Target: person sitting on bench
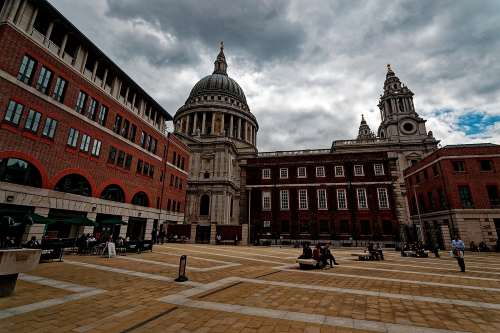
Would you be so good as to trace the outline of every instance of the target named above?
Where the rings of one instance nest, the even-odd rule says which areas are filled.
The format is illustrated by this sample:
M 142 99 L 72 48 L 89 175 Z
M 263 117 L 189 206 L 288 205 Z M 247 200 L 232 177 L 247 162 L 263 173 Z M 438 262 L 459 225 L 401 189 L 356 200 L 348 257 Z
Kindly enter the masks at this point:
M 330 244 L 326 244 L 323 253 L 323 255 L 326 261 L 330 260 L 330 267 L 332 267 L 332 260 L 334 264 L 335 265 L 339 265 L 336 261 L 332 254 L 330 250 Z
M 377 251 L 381 258 L 381 260 L 385 260 L 383 254 L 383 252 L 382 248 L 379 243 L 377 243 L 375 249 Z
M 405 257 L 408 255 L 404 252 L 406 251 L 410 251 L 411 249 L 409 244 L 405 241 L 404 242 L 403 247 L 401 251 L 401 256 Z
M 327 262 L 326 258 L 322 255 L 321 254 L 321 245 L 319 242 L 313 251 L 313 259 L 314 259 L 319 262 L 322 262 L 322 265 L 323 269 L 327 269 Z
M 378 254 L 375 248 L 373 243 L 370 243 L 368 252 L 371 254 L 373 259 L 378 260 Z
M 312 257 L 312 250 L 310 248 L 308 243 L 303 243 L 303 253 L 297 258 L 300 259 L 311 259 Z

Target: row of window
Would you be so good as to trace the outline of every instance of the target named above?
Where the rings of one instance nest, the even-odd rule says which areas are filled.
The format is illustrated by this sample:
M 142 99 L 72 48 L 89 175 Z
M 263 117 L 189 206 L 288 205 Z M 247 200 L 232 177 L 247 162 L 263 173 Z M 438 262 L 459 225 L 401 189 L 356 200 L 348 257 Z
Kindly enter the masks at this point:
M 148 162 L 142 161 L 144 160 L 139 159 L 137 165 L 136 174 L 142 175 L 151 178 L 153 178 L 154 174 L 154 165 L 151 164 L 151 166 Z
M 185 162 L 185 158 L 178 154 L 174 151 L 173 153 L 172 164 L 183 170 L 184 170 Z
M 172 173 L 170 179 L 170 185 L 168 186 L 181 190 L 183 189 L 183 179 L 179 178 L 178 176 L 174 176 Z
M 178 212 L 180 212 L 181 204 L 181 202 L 178 202 L 174 200 L 168 199 L 167 206 L 167 211 Z
M 17 101 L 10 100 L 6 113 L 4 117 L 4 121 L 12 125 L 18 126 L 21 118 L 24 111 L 25 106 Z M 25 123 L 25 129 L 33 133 L 37 133 L 43 116 L 42 113 L 29 108 L 28 116 Z M 55 133 L 58 123 L 58 121 L 48 116 L 47 116 L 43 127 L 42 134 L 45 137 L 52 139 L 54 138 Z
M 354 176 L 364 176 L 364 170 L 363 165 L 354 165 Z M 334 168 L 336 177 L 345 177 L 344 166 L 335 166 Z M 306 167 L 297 167 L 297 178 L 307 178 Z M 289 178 L 289 168 L 280 168 L 279 179 L 285 179 Z M 384 168 L 382 164 L 375 164 L 374 169 L 375 175 L 384 175 Z M 325 177 L 325 166 L 317 166 L 316 169 L 316 177 Z M 262 169 L 262 179 L 271 179 L 271 169 Z
M 366 189 L 363 188 L 356 189 L 358 209 L 368 209 L 368 203 Z M 379 208 L 384 209 L 389 209 L 389 200 L 386 188 L 377 188 L 378 199 L 379 203 Z M 318 209 L 322 209 L 324 210 L 328 209 L 328 204 L 326 189 L 317 189 L 317 201 Z M 337 208 L 341 210 L 347 210 L 347 196 L 346 189 L 337 189 Z M 308 191 L 298 189 L 298 203 L 300 211 L 309 209 L 308 204 Z M 290 210 L 289 194 L 289 190 L 280 190 L 280 210 Z M 264 190 L 266 191 L 262 191 L 262 210 L 271 210 L 271 191 Z
M 67 145 L 68 146 L 76 149 L 78 146 L 78 142 L 80 131 L 70 127 L 70 131 L 68 136 Z M 81 152 L 88 153 L 89 151 L 91 139 L 92 139 L 90 135 L 83 133 L 79 149 Z M 102 142 L 102 141 L 98 139 L 94 138 L 92 146 L 91 155 L 99 158 Z
M 95 99 L 91 97 L 90 101 L 87 114 L 87 118 L 93 121 L 95 121 L 100 125 L 104 127 L 106 126 L 106 122 L 109 111 L 108 107 L 101 103 L 101 107 L 99 108 L 99 102 Z M 86 92 L 80 90 L 76 104 L 75 111 L 80 114 L 84 115 L 85 111 L 85 106 L 89 96 Z M 99 115 L 97 112 L 99 110 Z
M 372 232 L 371 221 L 369 220 L 360 220 L 360 227 L 362 236 L 371 236 Z M 319 221 L 319 230 L 320 234 L 330 235 L 330 220 L 323 219 Z M 394 231 L 393 226 L 391 220 L 382 220 L 382 227 L 383 235 L 393 235 Z M 340 235 L 351 235 L 351 228 L 349 220 L 340 220 Z M 299 226 L 300 230 L 300 234 L 306 235 L 310 235 L 310 221 L 306 219 L 301 219 Z M 280 220 L 280 228 L 281 234 L 290 234 L 291 232 L 290 220 Z M 270 221 L 263 221 L 263 232 L 270 231 L 271 223 Z

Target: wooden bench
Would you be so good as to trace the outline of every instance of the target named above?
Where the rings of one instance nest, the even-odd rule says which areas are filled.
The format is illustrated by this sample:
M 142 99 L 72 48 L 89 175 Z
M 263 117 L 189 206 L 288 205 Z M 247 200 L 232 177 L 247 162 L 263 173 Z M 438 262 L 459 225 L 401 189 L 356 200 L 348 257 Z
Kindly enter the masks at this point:
M 315 261 L 317 260 L 310 258 L 312 259 L 296 259 L 296 263 L 299 263 L 299 266 L 303 269 L 312 269 L 316 267 L 320 267 L 317 265 L 319 265 L 318 261 Z
M 219 240 L 219 245 L 223 244 L 222 245 L 226 244 L 233 245 L 234 245 L 234 242 L 236 241 L 232 240 L 221 240 L 220 242 Z M 240 239 L 238 242 L 239 243 L 241 243 Z
M 369 252 L 365 252 L 361 253 L 351 253 L 351 256 L 355 256 L 359 258 L 360 261 L 367 259 L 369 259 L 373 257 Z
M 412 256 L 409 257 L 417 257 L 417 252 L 415 251 L 404 251 L 408 256 L 408 254 Z M 432 253 L 431 251 L 426 251 L 428 250 L 424 251 L 424 253 L 428 255 Z

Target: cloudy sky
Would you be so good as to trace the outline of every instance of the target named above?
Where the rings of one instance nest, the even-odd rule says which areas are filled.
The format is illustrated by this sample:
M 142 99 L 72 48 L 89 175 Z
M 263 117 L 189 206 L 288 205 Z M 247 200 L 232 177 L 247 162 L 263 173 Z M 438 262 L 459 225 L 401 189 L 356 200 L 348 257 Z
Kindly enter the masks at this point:
M 259 122 L 258 151 L 329 148 L 333 140 L 356 138 L 362 112 L 373 131 L 377 131 L 380 119 L 377 103 L 382 90 L 388 61 L 396 74 L 414 93 L 414 103 L 418 113 L 427 120 L 427 127 L 443 145 L 478 142 L 500 143 L 500 1 L 282 1 L 116 0 L 48 0 L 173 115 L 185 101 L 196 81 L 213 72 L 213 63 L 219 51 L 220 41 L 224 41 L 229 76 L 236 80 L 244 90 L 250 107 Z

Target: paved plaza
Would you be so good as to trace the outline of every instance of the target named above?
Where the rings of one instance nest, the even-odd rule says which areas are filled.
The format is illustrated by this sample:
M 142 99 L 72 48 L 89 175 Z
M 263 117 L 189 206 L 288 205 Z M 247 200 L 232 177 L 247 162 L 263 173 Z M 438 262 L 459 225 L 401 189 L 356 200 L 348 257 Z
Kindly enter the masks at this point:
M 500 255 L 492 253 L 466 253 L 467 273 L 461 273 L 455 259 L 449 259 L 445 251 L 442 258 L 404 258 L 394 251 L 385 252 L 386 261 L 359 261 L 346 250 L 333 250 L 340 265 L 328 270 L 300 270 L 294 260 L 302 249 L 271 247 L 245 247 L 178 244 L 154 245 L 154 252 L 107 258 L 96 256 L 69 254 L 63 257 L 64 262 L 42 263 L 35 273 L 20 274 L 14 296 L 0 299 L 0 332 L 7 332 L 209 332 L 413 332 L 447 332 L 451 331 L 500 332 Z M 181 283 L 173 282 L 178 273 L 179 257 L 187 254 L 187 282 Z

